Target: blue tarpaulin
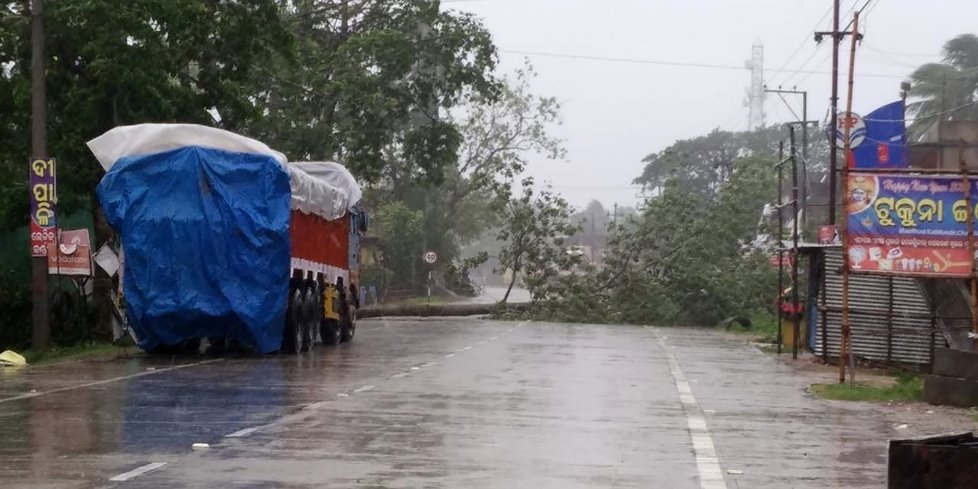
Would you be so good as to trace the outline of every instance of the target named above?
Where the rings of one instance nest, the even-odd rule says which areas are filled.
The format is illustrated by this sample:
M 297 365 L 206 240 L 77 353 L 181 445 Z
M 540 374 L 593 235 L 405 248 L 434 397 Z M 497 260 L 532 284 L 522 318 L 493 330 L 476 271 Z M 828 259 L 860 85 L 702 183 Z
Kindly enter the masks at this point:
M 139 338 L 139 347 L 149 350 L 164 345 L 175 345 L 192 338 L 225 337 L 240 340 L 265 353 L 279 350 L 282 339 L 290 269 L 290 181 L 287 171 L 270 156 L 190 146 L 160 153 L 125 157 L 118 160 L 98 184 L 97 193 L 109 224 L 120 234 L 125 255 L 124 292 L 128 320 Z

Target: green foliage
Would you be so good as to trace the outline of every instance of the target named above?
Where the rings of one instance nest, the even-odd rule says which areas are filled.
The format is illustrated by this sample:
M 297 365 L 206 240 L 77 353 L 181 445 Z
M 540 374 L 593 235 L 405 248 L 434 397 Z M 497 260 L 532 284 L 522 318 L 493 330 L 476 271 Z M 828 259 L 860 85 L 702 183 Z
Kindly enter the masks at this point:
M 406 0 L 277 0 L 294 39 L 294 56 L 273 61 L 262 68 L 255 103 L 267 116 L 248 128 L 250 133 L 287 154 L 293 160 L 341 160 L 359 178 L 370 183 L 381 180 L 395 163 L 402 169 L 399 179 L 439 183 L 456 160 L 461 137 L 455 125 L 438 117 L 439 111 L 459 105 L 470 92 L 491 98 L 496 90 L 495 70 L 496 52 L 489 33 L 472 15 L 439 11 L 438 2 Z
M 902 375 L 897 378 L 895 383 L 885 386 L 879 386 L 856 383 L 857 384 L 813 384 L 810 392 L 819 397 L 831 400 L 854 401 L 886 402 L 891 401 L 923 401 L 923 380 L 920 376 Z
M 403 203 L 394 201 L 384 204 L 376 209 L 373 220 L 373 229 L 382 240 L 383 265 L 391 272 L 389 287 L 419 289 L 425 284 L 421 276 L 423 272 L 422 256 L 424 252 L 423 216 L 421 212 L 409 208 Z
M 685 140 L 680 140 L 662 151 L 648 155 L 643 160 L 646 165 L 641 175 L 635 179 L 634 183 L 644 185 L 649 191 L 663 187 L 668 182 L 678 183 L 685 189 L 707 194 L 715 193 L 729 177 L 737 160 L 748 156 L 771 157 L 776 155 L 779 141 L 784 139 L 785 131 L 780 125 L 747 132 L 734 132 L 715 130 L 704 136 Z
M 518 275 L 521 275 L 534 300 L 546 301 L 565 295 L 559 287 L 560 277 L 571 271 L 579 259 L 564 248 L 564 240 L 580 229 L 570 222 L 571 209 L 566 200 L 548 190 L 536 192 L 533 187 L 533 178 L 523 178 L 521 195 L 510 199 L 504 210 L 503 223 L 496 239 L 504 244 L 499 253 L 499 272 L 512 271 L 512 276 L 506 293 L 500 302 L 506 302 Z
M 908 114 L 920 118 L 911 125 L 911 133 L 919 135 L 939 120 L 978 120 L 978 105 L 965 105 L 974 103 L 978 98 L 978 36 L 971 34 L 962 34 L 948 41 L 943 47 L 944 59 L 942 63 L 929 63 L 921 66 L 911 74 L 911 87 L 910 96 L 916 100 L 908 105 Z M 929 117 L 945 111 L 950 111 L 938 117 Z
M 748 157 L 735 160 L 724 182 L 708 193 L 692 190 L 689 181 L 677 178 L 663 182 L 657 196 L 648 200 L 638 216 L 626 219 L 612 229 L 605 265 L 602 269 L 567 276 L 551 287 L 552 293 L 544 298 L 538 309 L 563 321 L 571 321 L 713 325 L 732 315 L 751 316 L 770 307 L 770 286 L 776 275 L 762 249 L 755 248 L 758 221 L 764 205 L 770 201 L 770 190 L 774 184 L 772 172 L 773 160 L 759 157 Z
M 465 259 L 458 263 L 451 263 L 446 266 L 443 275 L 445 279 L 445 286 L 454 293 L 468 296 L 472 296 L 476 295 L 476 290 L 470 278 L 470 272 L 475 268 L 487 262 L 489 258 L 488 253 L 483 251 L 472 257 Z
M 497 226 L 502 218 L 502 207 L 508 199 L 510 190 L 508 182 L 526 168 L 528 153 L 538 153 L 554 159 L 564 154 L 559 141 L 548 134 L 549 126 L 558 122 L 558 105 L 554 99 L 532 95 L 529 85 L 534 73 L 528 64 L 498 86 L 498 91 L 491 97 L 473 92 L 461 114 L 448 114 L 443 121 L 458 128 L 462 143 L 458 151 L 458 162 L 444 167 L 442 182 L 437 186 L 415 179 L 417 168 L 407 159 L 389 161 L 383 185 L 371 192 L 370 199 L 375 202 L 400 201 L 408 208 L 421 213 L 425 248 L 438 252 L 439 261 L 436 266 L 446 287 L 458 293 L 467 294 L 475 292 L 467 274 L 475 265 L 465 262 L 461 253 L 462 246 L 475 240 L 487 230 Z M 413 253 L 417 254 L 420 244 L 401 241 L 401 245 L 413 247 Z M 489 250 L 484 247 L 473 250 L 475 257 Z

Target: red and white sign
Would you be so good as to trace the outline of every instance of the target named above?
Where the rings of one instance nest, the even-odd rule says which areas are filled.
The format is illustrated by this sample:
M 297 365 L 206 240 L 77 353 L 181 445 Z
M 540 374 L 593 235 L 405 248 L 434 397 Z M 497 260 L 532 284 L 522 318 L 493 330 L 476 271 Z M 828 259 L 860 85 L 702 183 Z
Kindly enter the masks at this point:
M 783 263 L 784 267 L 789 269 L 793 267 L 795 262 L 794 256 L 790 254 L 786 253 L 782 257 L 776 254 L 770 257 L 769 262 L 773 267 L 777 267 Z
M 93 276 L 90 234 L 86 228 L 82 230 L 65 230 L 60 233 L 60 239 L 57 247 L 52 243 L 47 246 L 47 253 L 49 274 L 58 275 Z
M 839 244 L 840 242 L 837 230 L 838 228 L 834 225 L 821 225 L 818 229 L 818 244 Z
M 432 251 L 429 251 L 424 254 L 423 259 L 426 264 L 433 265 L 437 260 L 437 256 L 436 252 Z

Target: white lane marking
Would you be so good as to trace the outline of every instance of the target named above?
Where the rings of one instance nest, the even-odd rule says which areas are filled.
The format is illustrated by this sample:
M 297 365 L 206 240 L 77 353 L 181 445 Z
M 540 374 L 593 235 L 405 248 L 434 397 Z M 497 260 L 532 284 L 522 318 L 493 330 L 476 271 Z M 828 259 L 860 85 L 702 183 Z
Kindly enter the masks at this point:
M 437 363 L 435 362 L 427 362 L 419 366 L 422 368 L 425 368 L 437 365 Z
M 406 377 L 410 374 L 406 372 L 399 372 L 401 373 L 396 373 L 390 376 L 390 378 L 395 378 L 393 379 Z
M 156 462 L 154 463 L 149 463 L 130 471 L 115 476 L 109 479 L 110 481 L 117 482 L 124 482 L 165 466 L 168 463 L 162 462 Z
M 455 353 L 450 353 L 445 355 L 445 358 L 451 358 L 455 356 Z
M 179 369 L 192 367 L 216 362 L 225 360 L 223 358 L 219 358 L 194 363 L 142 372 L 130 375 L 117 377 L 109 379 L 97 381 L 40 392 L 33 392 L 2 399 L 0 399 L 0 404 L 13 401 L 38 397 L 51 394 L 101 385 L 119 381 L 157 374 Z
M 498 340 L 498 336 L 494 336 L 489 339 L 492 341 Z
M 416 370 L 415 371 L 420 369 L 422 367 L 417 366 L 413 366 L 409 368 L 412 370 Z
M 366 385 L 354 390 L 355 393 L 360 393 L 368 391 L 373 389 L 376 387 L 373 385 Z
M 251 428 L 247 428 L 236 431 L 224 436 L 227 438 L 238 438 L 247 436 L 259 430 L 256 426 Z
M 666 355 L 670 370 L 675 382 L 681 403 L 686 416 L 697 467 L 701 489 L 727 489 L 716 450 L 705 418 L 694 396 L 690 385 L 681 369 L 678 359 L 667 346 L 664 339 L 656 333 L 658 341 Z
M 467 346 L 458 351 L 467 351 L 472 349 L 472 346 Z
M 349 397 L 349 394 L 345 393 L 339 393 L 338 392 L 337 397 L 341 397 L 341 398 L 345 397 Z

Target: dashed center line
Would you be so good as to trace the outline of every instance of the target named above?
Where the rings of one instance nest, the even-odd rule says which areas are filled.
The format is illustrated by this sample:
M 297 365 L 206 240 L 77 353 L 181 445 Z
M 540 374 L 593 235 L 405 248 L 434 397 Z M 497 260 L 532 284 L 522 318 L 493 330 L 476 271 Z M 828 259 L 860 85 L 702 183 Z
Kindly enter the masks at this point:
M 449 353 L 443 356 L 446 358 L 451 358 L 455 356 L 455 353 Z
M 458 351 L 467 351 L 472 349 L 472 346 L 467 346 L 463 348 Z
M 247 428 L 236 431 L 224 436 L 227 438 L 238 438 L 247 436 L 259 430 L 256 426 L 251 428 Z
M 390 378 L 401 378 L 406 377 L 410 374 L 406 372 L 398 372 L 400 373 L 396 373 L 390 376 Z
M 149 463 L 130 471 L 115 476 L 109 479 L 110 481 L 117 482 L 124 482 L 136 477 L 143 475 L 154 470 L 156 470 L 168 464 L 164 462 L 155 462 L 153 463 Z
M 360 393 L 368 391 L 373 389 L 377 387 L 373 385 L 366 385 L 354 390 L 355 393 Z

